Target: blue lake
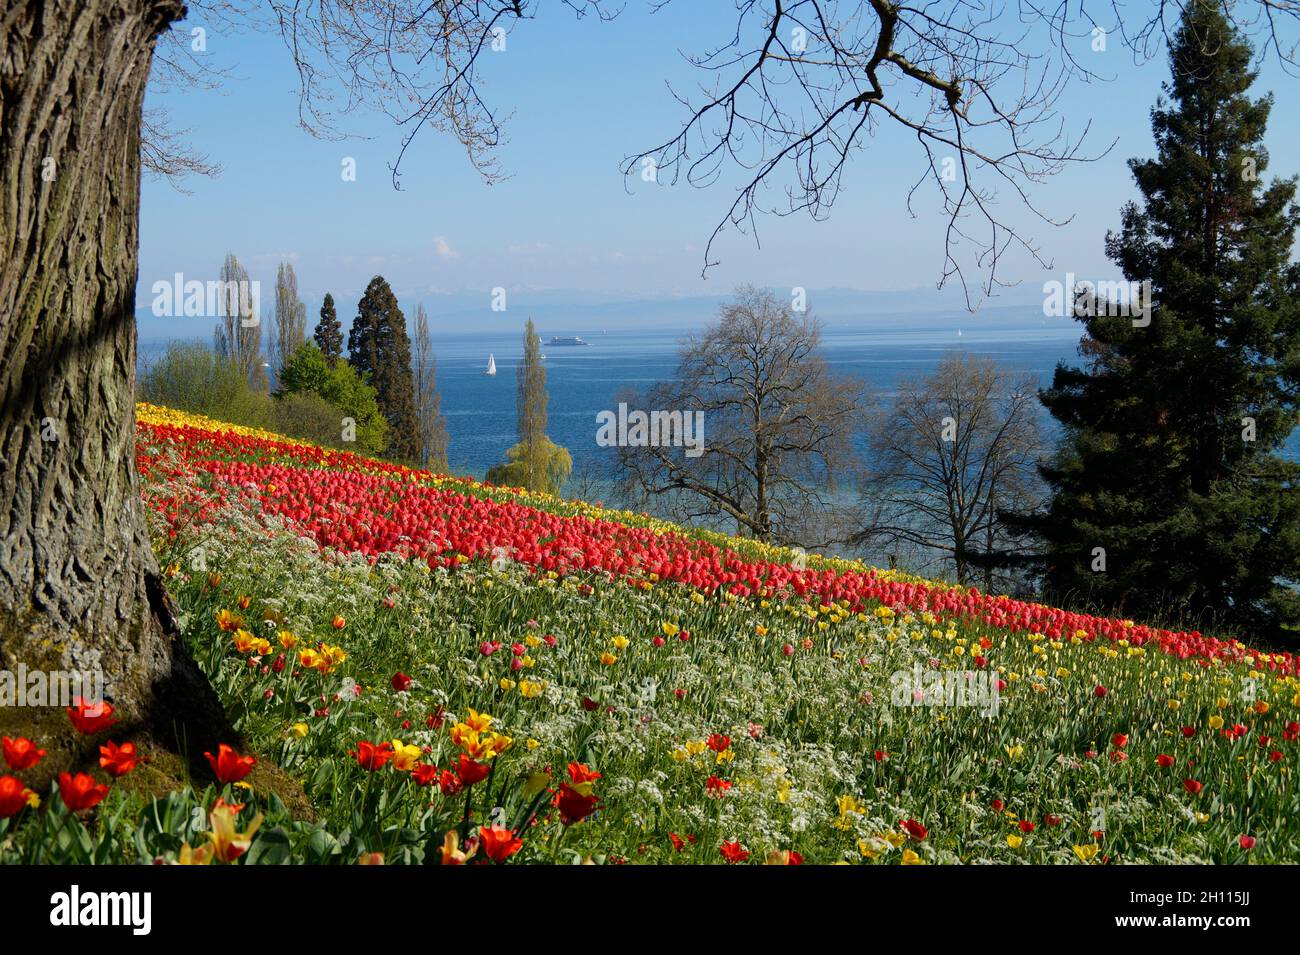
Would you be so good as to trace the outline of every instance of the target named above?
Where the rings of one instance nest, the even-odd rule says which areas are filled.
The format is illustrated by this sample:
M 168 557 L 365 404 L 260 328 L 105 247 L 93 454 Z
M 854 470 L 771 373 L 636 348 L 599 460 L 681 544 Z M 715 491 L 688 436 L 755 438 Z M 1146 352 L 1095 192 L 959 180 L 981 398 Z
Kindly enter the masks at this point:
M 1058 362 L 1076 362 L 1079 326 L 1071 321 L 1030 315 L 1022 321 L 984 320 L 978 316 L 964 315 L 940 320 L 905 316 L 895 319 L 828 323 L 824 330 L 822 355 L 836 372 L 861 377 L 878 400 L 889 401 L 900 378 L 928 373 L 945 353 L 960 351 L 991 358 L 1034 374 L 1046 385 Z M 549 436 L 573 454 L 575 475 L 607 473 L 616 451 L 596 446 L 597 412 L 616 408 L 615 396 L 626 388 L 641 391 L 655 382 L 673 377 L 682 329 L 653 329 L 541 327 L 549 396 Z M 450 438 L 449 459 L 453 472 L 482 476 L 515 440 L 515 368 L 522 352 L 521 332 L 495 330 L 434 333 L 438 380 Z M 551 335 L 582 335 L 590 344 L 584 347 L 547 345 Z M 1288 457 L 1300 459 L 1300 433 L 1296 431 L 1284 450 Z M 141 358 L 159 354 L 166 345 L 155 341 L 141 343 Z M 484 374 L 491 354 L 499 371 L 494 377 Z

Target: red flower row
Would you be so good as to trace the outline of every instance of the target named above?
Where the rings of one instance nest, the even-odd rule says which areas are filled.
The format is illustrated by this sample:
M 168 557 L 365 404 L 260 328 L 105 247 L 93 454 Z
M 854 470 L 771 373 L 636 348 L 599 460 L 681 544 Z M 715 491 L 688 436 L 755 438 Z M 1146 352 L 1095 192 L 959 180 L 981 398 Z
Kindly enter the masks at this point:
M 736 552 L 678 533 L 664 533 L 598 518 L 556 514 L 512 500 L 483 499 L 454 486 L 431 487 L 431 475 L 342 452 L 196 429 L 141 424 L 138 458 L 142 472 L 160 477 L 203 471 L 216 478 L 214 495 L 184 501 L 172 496 L 151 502 L 175 526 L 206 516 L 233 494 L 253 494 L 265 513 L 278 516 L 325 547 L 375 558 L 388 552 L 425 560 L 432 566 L 454 566 L 462 557 L 495 559 L 504 556 L 542 571 L 603 573 L 610 578 L 645 579 L 652 575 L 710 592 L 726 592 L 741 597 L 789 596 L 826 604 L 845 600 L 854 612 L 880 603 L 900 612 L 929 611 L 942 617 L 964 618 L 1010 632 L 1036 632 L 1052 639 L 1127 640 L 1135 646 L 1151 645 L 1181 658 L 1240 660 L 1250 652 L 1237 643 L 1192 632 L 1174 632 L 941 585 L 887 579 L 873 572 L 798 569 L 788 564 L 746 559 Z M 1278 652 L 1260 667 L 1285 675 L 1297 672 L 1296 659 Z

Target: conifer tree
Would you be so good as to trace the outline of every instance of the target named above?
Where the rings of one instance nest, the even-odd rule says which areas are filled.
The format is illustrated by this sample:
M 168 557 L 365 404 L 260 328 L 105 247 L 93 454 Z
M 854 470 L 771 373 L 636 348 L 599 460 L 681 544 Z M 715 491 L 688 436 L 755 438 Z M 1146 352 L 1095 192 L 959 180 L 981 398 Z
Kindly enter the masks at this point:
M 1187 5 L 1170 53 L 1172 77 L 1151 117 L 1158 155 L 1129 163 L 1142 199 L 1123 208 L 1121 231 L 1107 236 L 1107 252 L 1130 283 L 1150 283 L 1150 320 L 1115 313 L 1087 295 L 1075 303 L 1086 330 L 1081 346 L 1084 368 L 1059 367 L 1042 401 L 1065 428 L 1065 442 L 1044 473 L 1053 495 L 1046 512 L 1011 521 L 1038 533 L 1046 544 L 1045 586 L 1051 597 L 1184 624 L 1222 627 L 1259 639 L 1293 633 L 1300 622 L 1300 504 L 1300 467 L 1276 455 L 1296 423 L 1300 383 L 1300 270 L 1290 259 L 1298 222 L 1295 179 L 1262 181 L 1269 160 L 1263 144 L 1272 98 L 1250 99 L 1252 50 L 1212 1 L 1197 0 Z
M 343 343 L 342 326 L 337 316 L 335 304 L 331 294 L 326 293 L 320 312 L 320 320 L 315 328 L 313 338 L 331 366 L 335 364 L 341 355 Z
M 381 276 L 372 279 L 358 305 L 358 313 L 349 331 L 348 342 L 349 361 L 376 390 L 380 409 L 389 425 L 387 455 L 396 460 L 418 464 L 421 457 L 421 441 L 416 409 L 410 342 L 403 313 L 391 288 Z

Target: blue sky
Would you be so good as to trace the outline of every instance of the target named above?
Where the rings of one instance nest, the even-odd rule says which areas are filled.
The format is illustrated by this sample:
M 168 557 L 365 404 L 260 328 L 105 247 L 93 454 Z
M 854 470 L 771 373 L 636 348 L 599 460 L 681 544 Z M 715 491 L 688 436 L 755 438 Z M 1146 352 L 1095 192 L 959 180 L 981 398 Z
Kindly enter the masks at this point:
M 410 314 L 416 299 L 450 292 L 488 295 L 490 288 L 575 290 L 617 297 L 718 295 L 742 280 L 775 287 L 894 289 L 932 287 L 941 274 L 943 220 L 935 215 L 908 216 L 903 194 L 917 176 L 918 154 L 909 138 L 886 129 L 857 155 L 829 221 L 813 222 L 805 216 L 760 219 L 761 249 L 748 237 L 729 230 L 714 250 L 722 265 L 700 278 L 704 242 L 731 202 L 733 177 L 705 190 L 623 180 L 619 161 L 674 134 L 686 115 L 665 84 L 687 89 L 700 78 L 679 52 L 702 52 L 734 29 L 734 11 L 728 3 L 678 2 L 651 16 L 644 0 L 631 0 L 615 21 L 578 20 L 558 2 L 543 3 L 538 18 L 514 27 L 506 50 L 488 60 L 486 94 L 509 118 L 500 161 L 512 178 L 490 187 L 483 184 L 456 143 L 426 131 L 406 154 L 402 192 L 393 190 L 388 167 L 399 151 L 402 132 L 383 116 L 356 112 L 343 121 L 353 139 L 317 140 L 297 126 L 296 75 L 278 34 L 251 32 L 207 36 L 211 59 L 233 73 L 218 89 L 151 93 L 150 105 L 165 106 L 195 148 L 223 166 L 219 179 L 190 178 L 191 196 L 147 176 L 143 187 L 139 305 L 148 307 L 152 282 L 175 274 L 212 279 L 226 252 L 234 251 L 262 284 L 272 285 L 278 261 L 292 260 L 313 321 L 323 292 L 334 291 L 345 320 L 366 281 L 377 272 L 389 279 Z M 1148 115 L 1167 69 L 1163 58 L 1135 67 L 1130 53 L 1114 40 L 1095 63 L 1113 82 L 1072 86 L 1059 105 L 1067 129 L 1078 131 L 1091 120 L 1096 150 L 1118 138 L 1116 148 L 1095 163 L 1075 166 L 1038 188 L 1033 196 L 1045 213 L 1074 221 L 1061 229 L 1036 221 L 1007 195 L 1001 212 L 1036 238 L 1054 267 L 1048 274 L 1022 259 L 1011 259 L 1006 275 L 1036 286 L 1069 270 L 1081 276 L 1112 276 L 1101 245 L 1123 202 L 1135 196 L 1125 160 L 1152 152 Z M 1269 66 L 1255 87 L 1278 95 L 1270 131 L 1271 175 L 1294 175 L 1300 153 L 1300 124 L 1285 121 L 1300 94 L 1300 83 Z M 339 172 L 345 155 L 357 159 L 357 182 L 343 182 Z

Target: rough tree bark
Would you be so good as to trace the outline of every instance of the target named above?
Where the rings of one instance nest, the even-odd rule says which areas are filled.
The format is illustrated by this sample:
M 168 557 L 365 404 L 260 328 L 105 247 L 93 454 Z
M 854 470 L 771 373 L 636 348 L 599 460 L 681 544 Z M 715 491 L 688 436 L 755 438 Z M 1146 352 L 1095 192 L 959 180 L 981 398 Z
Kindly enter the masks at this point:
M 184 651 L 148 540 L 135 469 L 135 329 L 142 104 L 156 37 L 185 12 L 181 0 L 16 0 L 0 17 L 0 668 L 100 668 L 121 724 L 114 733 L 174 741 L 178 730 L 192 750 L 211 744 L 226 728 L 220 704 L 206 679 Z M 63 712 L 53 708 L 22 717 L 53 735 Z M 20 715 L 0 709 L 0 720 L 12 724 Z

